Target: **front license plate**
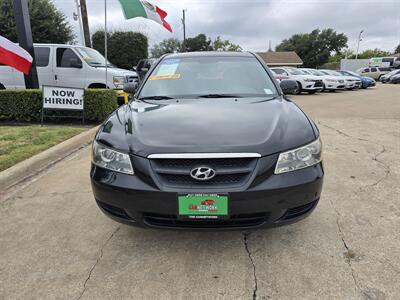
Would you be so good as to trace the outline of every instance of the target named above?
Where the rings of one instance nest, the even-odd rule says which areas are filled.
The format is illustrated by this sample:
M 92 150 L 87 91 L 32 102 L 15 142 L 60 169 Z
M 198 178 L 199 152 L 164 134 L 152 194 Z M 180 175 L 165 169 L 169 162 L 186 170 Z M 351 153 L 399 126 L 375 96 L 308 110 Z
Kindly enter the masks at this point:
M 200 220 L 205 219 L 224 219 L 228 217 L 228 195 L 208 194 L 187 194 L 185 195 L 178 195 L 178 213 L 180 218 L 196 219 Z

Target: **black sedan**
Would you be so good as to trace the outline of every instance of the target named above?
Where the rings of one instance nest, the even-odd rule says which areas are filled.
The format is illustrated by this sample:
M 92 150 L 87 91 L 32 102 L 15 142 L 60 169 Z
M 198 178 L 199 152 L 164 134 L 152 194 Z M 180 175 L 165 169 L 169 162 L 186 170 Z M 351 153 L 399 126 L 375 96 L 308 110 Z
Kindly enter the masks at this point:
M 124 89 L 131 94 L 130 102 L 113 112 L 100 128 L 93 143 L 92 165 L 90 175 L 94 196 L 100 209 L 113 220 L 132 225 L 159 228 L 198 230 L 247 229 L 276 226 L 295 222 L 309 215 L 317 205 L 321 194 L 324 172 L 322 162 L 322 148 L 319 132 L 314 122 L 294 103 L 285 97 L 284 93 L 293 91 L 296 87 L 295 81 L 283 80 L 279 85 L 263 61 L 254 53 L 204 52 L 165 55 L 154 64 L 138 87 L 135 83 L 127 84 Z

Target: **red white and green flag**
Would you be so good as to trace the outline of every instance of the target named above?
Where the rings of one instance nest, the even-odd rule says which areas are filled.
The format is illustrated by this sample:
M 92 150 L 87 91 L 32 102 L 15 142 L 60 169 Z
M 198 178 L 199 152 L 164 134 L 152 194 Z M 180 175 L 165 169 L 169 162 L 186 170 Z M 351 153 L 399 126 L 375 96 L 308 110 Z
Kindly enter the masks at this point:
M 154 21 L 165 27 L 168 31 L 172 32 L 172 28 L 171 28 L 170 24 L 165 21 L 165 17 L 168 16 L 166 12 L 157 6 L 152 4 L 147 1 L 143 0 L 119 0 L 123 9 L 124 13 L 126 19 L 136 18 L 137 17 L 141 17 L 149 19 Z

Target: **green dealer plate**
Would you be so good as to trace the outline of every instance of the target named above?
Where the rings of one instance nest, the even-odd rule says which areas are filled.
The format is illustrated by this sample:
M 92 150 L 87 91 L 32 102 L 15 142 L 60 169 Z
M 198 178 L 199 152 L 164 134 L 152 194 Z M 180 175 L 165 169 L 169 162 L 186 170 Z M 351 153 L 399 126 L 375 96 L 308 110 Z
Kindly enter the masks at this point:
M 201 220 L 204 219 L 223 219 L 228 217 L 228 195 L 210 194 L 187 194 L 185 195 L 178 195 L 178 213 L 180 218 L 197 219 Z

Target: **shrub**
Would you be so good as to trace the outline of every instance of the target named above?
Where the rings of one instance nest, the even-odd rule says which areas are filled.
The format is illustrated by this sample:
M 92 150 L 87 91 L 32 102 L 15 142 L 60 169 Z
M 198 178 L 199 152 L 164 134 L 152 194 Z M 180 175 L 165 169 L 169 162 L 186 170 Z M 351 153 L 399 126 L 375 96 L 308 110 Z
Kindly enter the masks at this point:
M 27 122 L 36 122 L 40 121 L 42 104 L 42 90 L 0 90 L 0 121 Z M 84 96 L 84 110 L 85 120 L 95 122 L 101 122 L 113 111 L 117 108 L 117 99 L 115 91 L 106 89 L 86 89 Z M 54 111 L 53 115 L 81 115 L 81 112 L 63 111 Z M 46 111 L 46 114 L 51 114 Z

